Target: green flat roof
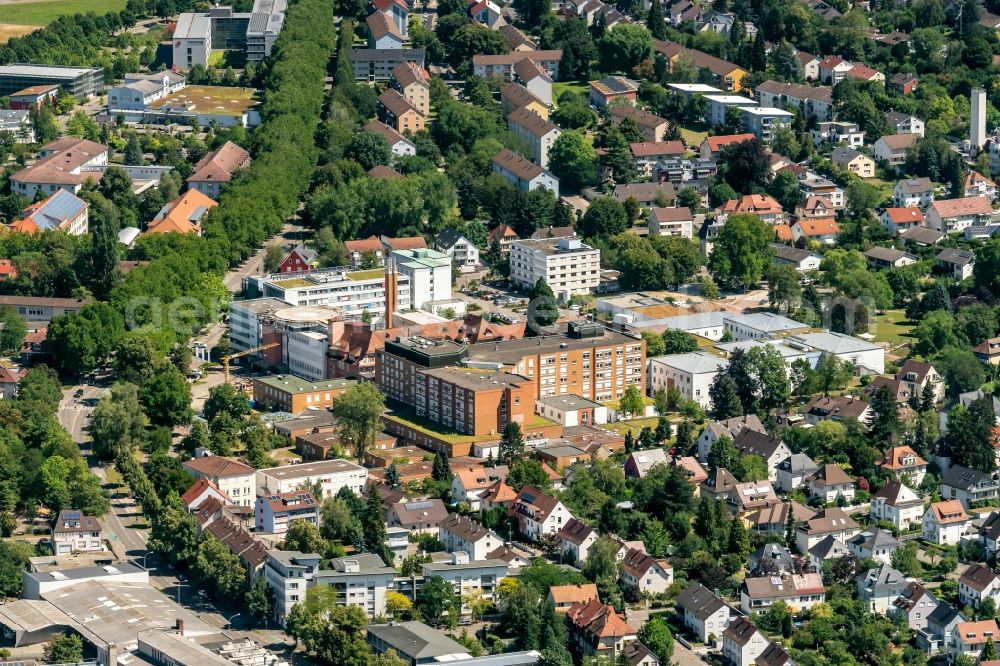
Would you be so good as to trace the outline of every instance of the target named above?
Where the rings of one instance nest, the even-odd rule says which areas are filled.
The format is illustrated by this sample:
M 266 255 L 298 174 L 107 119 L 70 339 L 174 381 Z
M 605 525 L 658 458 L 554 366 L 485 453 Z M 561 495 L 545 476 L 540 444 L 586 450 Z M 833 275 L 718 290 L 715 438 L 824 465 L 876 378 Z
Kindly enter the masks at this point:
M 371 270 L 348 272 L 345 277 L 348 279 L 356 281 L 361 281 L 368 280 L 380 277 L 384 277 L 385 273 L 385 269 L 369 269 Z
M 279 390 L 294 393 L 302 393 L 347 388 L 356 384 L 357 380 L 349 379 L 333 379 L 317 381 L 309 380 L 289 374 L 255 378 L 256 381 Z
M 271 284 L 284 289 L 305 287 L 311 286 L 313 283 L 302 278 L 291 278 L 287 279 L 275 281 Z

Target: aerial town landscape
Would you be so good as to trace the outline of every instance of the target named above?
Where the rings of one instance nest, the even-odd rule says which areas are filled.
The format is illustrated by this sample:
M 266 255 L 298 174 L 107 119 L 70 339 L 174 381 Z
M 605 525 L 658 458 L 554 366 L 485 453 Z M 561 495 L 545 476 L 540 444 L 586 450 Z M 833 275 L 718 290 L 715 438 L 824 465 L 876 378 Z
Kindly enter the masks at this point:
M 0 663 L 112 666 L 1000 666 L 1000 196 L 1000 0 L 334 0 L 0 0 Z

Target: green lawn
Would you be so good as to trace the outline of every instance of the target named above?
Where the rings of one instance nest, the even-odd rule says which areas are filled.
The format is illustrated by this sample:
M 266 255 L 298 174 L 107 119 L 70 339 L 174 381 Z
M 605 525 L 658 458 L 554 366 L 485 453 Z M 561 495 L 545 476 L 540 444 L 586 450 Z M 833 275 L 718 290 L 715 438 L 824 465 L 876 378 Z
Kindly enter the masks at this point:
M 44 26 L 63 15 L 92 12 L 102 14 L 114 11 L 121 11 L 125 6 L 125 0 L 62 0 L 58 1 L 50 0 L 39 0 L 0 5 L 0 23 L 23 25 Z
M 686 128 L 681 128 L 681 132 L 683 140 L 686 146 L 697 148 L 704 140 L 708 136 L 708 132 L 701 132 L 690 130 Z
M 648 418 L 628 420 L 605 424 L 598 427 L 614 432 L 623 437 L 630 429 L 634 437 L 638 436 L 644 427 L 656 428 L 659 421 L 658 417 L 652 417 Z
M 566 91 L 572 91 L 577 93 L 586 98 L 589 94 L 589 85 L 587 81 L 578 81 L 574 82 L 569 81 L 565 82 L 554 82 L 552 85 L 552 91 L 553 99 L 557 100 L 560 94 Z
M 902 308 L 895 310 L 889 310 L 882 314 L 877 316 L 872 332 L 877 342 L 887 342 L 895 346 L 904 344 L 910 341 L 915 323 L 908 321 Z

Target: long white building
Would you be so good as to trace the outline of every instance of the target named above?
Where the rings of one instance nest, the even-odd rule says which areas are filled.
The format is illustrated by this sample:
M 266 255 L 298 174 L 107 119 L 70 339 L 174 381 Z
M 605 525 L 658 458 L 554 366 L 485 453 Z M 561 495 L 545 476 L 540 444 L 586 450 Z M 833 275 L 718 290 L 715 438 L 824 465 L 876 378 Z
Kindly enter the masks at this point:
M 728 367 L 728 360 L 705 352 L 693 352 L 651 358 L 648 375 L 651 394 L 662 388 L 668 392 L 675 387 L 685 399 L 694 401 L 706 409 L 710 408 L 709 388 L 717 375 Z
M 317 461 L 257 470 L 256 480 L 257 484 L 257 496 L 278 495 L 302 488 L 311 488 L 319 482 L 320 495 L 317 500 L 336 495 L 341 488 L 347 487 L 358 495 L 362 495 L 368 478 L 367 469 L 345 460 L 335 459 Z

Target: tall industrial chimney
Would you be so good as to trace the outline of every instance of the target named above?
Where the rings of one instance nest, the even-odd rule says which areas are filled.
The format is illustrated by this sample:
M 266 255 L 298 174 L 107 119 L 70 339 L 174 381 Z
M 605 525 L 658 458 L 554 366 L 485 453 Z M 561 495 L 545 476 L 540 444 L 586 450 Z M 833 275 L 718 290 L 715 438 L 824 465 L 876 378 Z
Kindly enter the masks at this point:
M 390 330 L 393 326 L 393 314 L 397 306 L 398 290 L 397 292 L 398 274 L 396 271 L 395 260 L 391 255 L 386 257 L 385 294 L 385 328 Z

